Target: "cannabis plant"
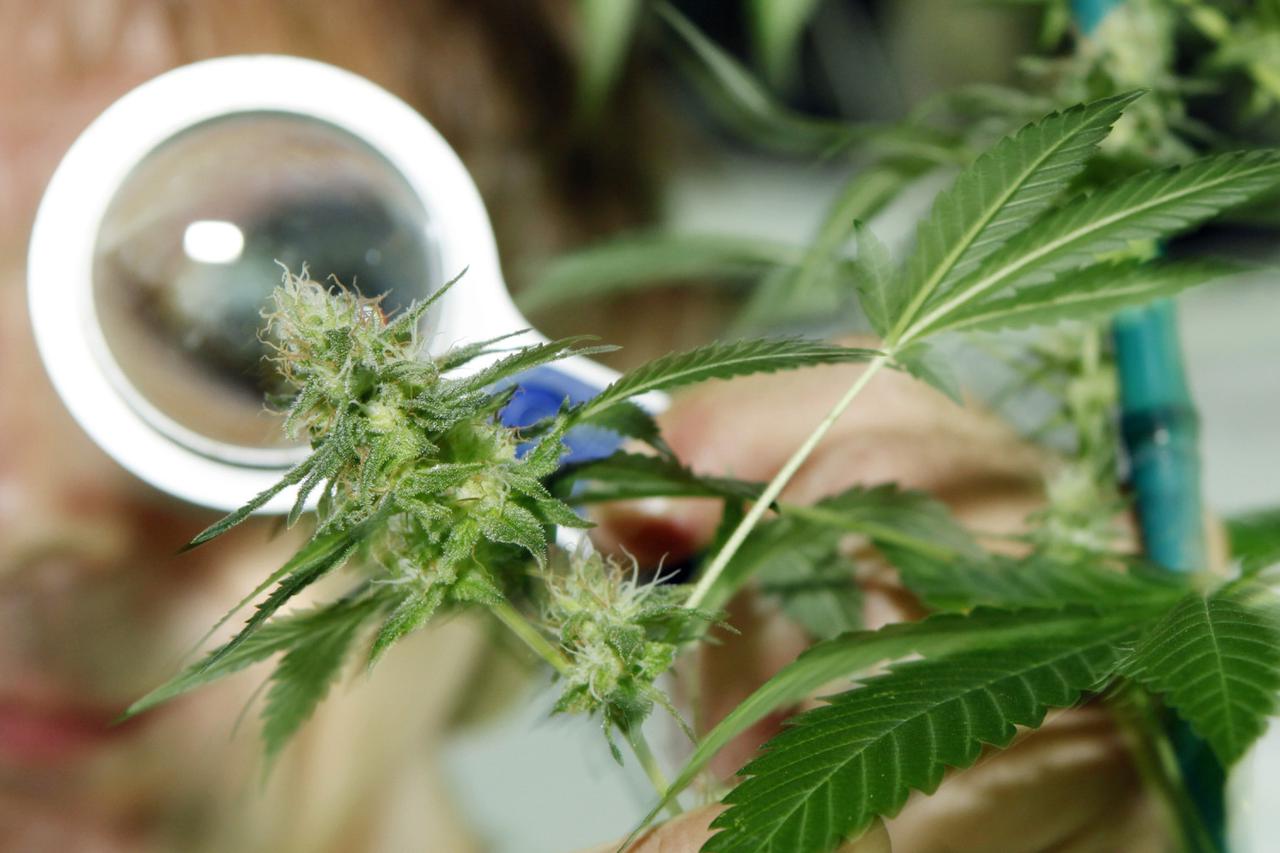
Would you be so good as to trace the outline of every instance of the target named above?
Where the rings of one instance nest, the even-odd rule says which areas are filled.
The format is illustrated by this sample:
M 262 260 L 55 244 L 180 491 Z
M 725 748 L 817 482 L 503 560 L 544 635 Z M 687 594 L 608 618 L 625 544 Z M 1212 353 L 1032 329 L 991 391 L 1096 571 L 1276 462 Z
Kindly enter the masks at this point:
M 135 705 L 133 713 L 280 653 L 263 712 L 267 752 L 273 755 L 307 717 L 357 649 L 372 666 L 387 649 L 443 611 L 486 609 L 547 663 L 565 690 L 556 711 L 594 715 L 632 746 L 661 795 L 649 819 L 674 801 L 730 739 L 767 714 L 794 704 L 835 679 L 854 679 L 850 689 L 795 717 L 742 771 L 706 851 L 824 851 L 902 806 L 910 790 L 936 790 L 947 768 L 972 765 L 985 746 L 1006 747 L 1018 727 L 1039 727 L 1048 711 L 1102 695 L 1157 697 L 1177 711 L 1229 767 L 1258 736 L 1275 710 L 1280 680 L 1280 623 L 1272 586 L 1273 546 L 1259 545 L 1235 578 L 1199 572 L 1171 579 L 1101 540 L 1031 540 L 1021 558 L 989 553 L 932 498 L 887 484 L 850 490 L 806 507 L 779 502 L 783 489 L 838 418 L 884 370 L 900 370 L 947 388 L 931 345 L 946 331 L 994 332 L 1095 316 L 1230 274 L 1232 263 L 1153 259 L 1147 247 L 1280 185 L 1280 151 L 1225 153 L 1148 171 L 1081 193 L 1076 183 L 1107 134 L 1141 93 L 1128 92 L 1052 113 L 1003 139 L 961 171 L 920 225 L 912 254 L 897 265 L 870 229 L 858 226 L 853 295 L 880 338 L 874 350 L 793 338 L 722 342 L 657 359 L 624 375 L 596 396 L 519 429 L 501 421 L 523 371 L 602 348 L 582 338 L 523 346 L 501 339 L 429 354 L 418 321 L 449 288 L 395 318 L 384 317 L 376 302 L 299 277 L 287 276 L 266 319 L 276 364 L 288 385 L 286 429 L 310 442 L 313 454 L 268 491 L 195 538 L 195 546 L 222 533 L 287 486 L 298 486 L 291 524 L 304 516 L 315 494 L 314 533 L 303 547 L 244 600 L 257 604 L 236 636 Z M 702 476 L 674 457 L 637 395 L 716 379 L 841 362 L 866 363 L 846 392 L 768 484 Z M 697 740 L 688 763 L 669 786 L 660 777 L 638 727 L 654 706 L 677 712 L 657 680 L 684 652 L 713 637 L 720 610 L 739 590 L 757 581 L 820 640 Z M 689 588 L 598 557 L 581 543 L 558 549 L 554 531 L 591 526 L 574 508 L 601 501 L 656 495 L 713 497 L 724 504 L 722 532 Z M 866 536 L 897 567 L 904 583 L 934 614 L 918 622 L 862 631 L 839 539 L 850 532 Z M 588 425 L 641 441 L 650 449 L 563 466 L 567 436 Z M 344 566 L 353 578 L 345 596 L 310 609 L 283 611 L 303 589 Z

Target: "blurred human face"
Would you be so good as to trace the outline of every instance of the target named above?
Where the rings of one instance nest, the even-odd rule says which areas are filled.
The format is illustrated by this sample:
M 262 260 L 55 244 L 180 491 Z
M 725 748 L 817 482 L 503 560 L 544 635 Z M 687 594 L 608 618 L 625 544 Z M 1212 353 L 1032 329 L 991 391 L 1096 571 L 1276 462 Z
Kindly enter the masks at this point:
M 139 23 L 132 60 L 86 82 L 56 72 L 57 51 L 41 54 L 41 39 L 52 34 L 35 20 L 24 28 L 23 56 L 37 67 L 18 73 L 0 73 L 0 186 L 7 192 L 0 213 L 0 547 L 0 847 L 7 849 L 142 849 L 148 846 L 177 847 L 176 837 L 198 826 L 219 807 L 218 777 L 239 776 L 232 767 L 252 767 L 253 737 L 229 740 L 229 725 L 254 685 L 231 683 L 121 726 L 109 725 L 129 703 L 169 675 L 192 643 L 288 545 L 283 541 L 266 548 L 260 526 L 179 559 L 175 549 L 212 517 L 173 501 L 135 480 L 98 450 L 72 421 L 46 380 L 28 327 L 23 259 L 30 220 L 41 186 L 72 137 L 116 96 L 169 64 L 162 33 Z
M 137 84 L 180 63 L 160 4 L 95 3 L 39 4 L 0 1 L 0 850 L 108 851 L 322 849 L 299 823 L 330 844 L 350 844 L 332 831 L 385 772 L 420 751 L 423 732 L 439 727 L 448 698 L 404 701 L 407 657 L 392 661 L 364 699 L 324 712 L 277 769 L 268 790 L 259 786 L 259 746 L 252 726 L 232 737 L 233 725 L 262 676 L 242 677 L 207 688 L 121 726 L 110 725 L 127 705 L 171 675 L 197 639 L 297 543 L 293 535 L 270 538 L 268 523 L 252 523 L 201 549 L 178 557 L 177 548 L 215 516 L 175 501 L 134 479 L 97 448 L 75 424 L 46 380 L 28 325 L 24 262 L 27 238 L 40 191 L 73 138 L 106 106 Z M 467 669 L 471 644 L 452 627 L 451 656 L 433 672 L 446 698 Z M 80 63 L 105 51 L 110 55 L 86 73 Z M 355 730 L 362 739 L 358 751 L 342 739 Z M 267 803 L 273 791 L 288 802 Z

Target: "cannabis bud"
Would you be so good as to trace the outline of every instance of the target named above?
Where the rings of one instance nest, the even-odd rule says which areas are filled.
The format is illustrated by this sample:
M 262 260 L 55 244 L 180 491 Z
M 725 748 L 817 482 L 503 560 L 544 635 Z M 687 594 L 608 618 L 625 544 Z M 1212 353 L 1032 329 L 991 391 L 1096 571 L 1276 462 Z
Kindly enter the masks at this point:
M 629 567 L 601 555 L 580 550 L 553 563 L 542 575 L 545 594 L 542 619 L 547 630 L 557 637 L 570 666 L 563 674 L 565 688 L 555 710 L 574 713 L 601 713 L 607 730 L 613 726 L 625 732 L 642 722 L 657 701 L 679 718 L 664 693 L 654 687 L 654 681 L 672 665 L 681 644 L 698 633 L 699 624 L 713 620 L 713 614 L 682 606 L 688 591 L 681 586 L 664 584 L 662 577 L 642 580 L 634 560 Z

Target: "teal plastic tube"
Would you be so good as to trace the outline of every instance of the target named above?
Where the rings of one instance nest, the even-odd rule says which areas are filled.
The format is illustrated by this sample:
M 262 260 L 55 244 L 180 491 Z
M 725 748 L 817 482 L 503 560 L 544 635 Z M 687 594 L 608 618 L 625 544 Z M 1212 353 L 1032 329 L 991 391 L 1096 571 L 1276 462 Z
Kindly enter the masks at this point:
M 1145 551 L 1152 562 L 1174 572 L 1193 572 L 1207 565 L 1200 478 L 1199 420 L 1188 389 L 1182 357 L 1175 306 L 1166 299 L 1144 308 L 1121 312 L 1114 321 L 1113 334 L 1120 391 L 1122 436 L 1129 462 L 1131 483 Z M 1175 718 L 1169 730 L 1187 789 L 1215 850 L 1226 851 L 1225 772 L 1205 743 L 1194 736 L 1186 725 Z M 1119 0 L 1072 0 L 1073 13 L 1083 35 L 1092 32 Z
M 1112 327 L 1120 389 L 1122 435 L 1130 463 L 1130 475 L 1146 553 L 1153 562 L 1172 571 L 1191 572 L 1204 568 L 1206 556 L 1201 498 L 1198 416 L 1189 394 L 1180 349 L 1176 310 L 1172 302 L 1165 299 L 1149 306 L 1119 313 Z

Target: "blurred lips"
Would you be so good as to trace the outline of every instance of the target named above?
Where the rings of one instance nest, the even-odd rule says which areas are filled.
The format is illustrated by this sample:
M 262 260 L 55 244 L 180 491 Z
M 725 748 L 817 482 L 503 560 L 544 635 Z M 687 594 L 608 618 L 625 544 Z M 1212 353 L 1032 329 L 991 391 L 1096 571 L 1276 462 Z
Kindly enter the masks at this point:
M 0 697 L 0 760 L 28 766 L 58 765 L 82 758 L 109 743 L 130 735 L 152 715 L 147 715 L 113 726 L 123 710 L 68 705 L 37 705 L 12 697 Z

